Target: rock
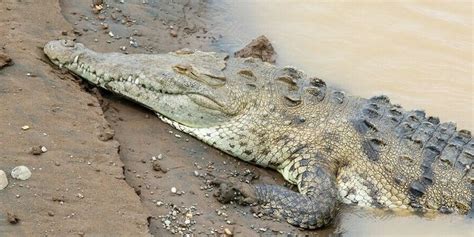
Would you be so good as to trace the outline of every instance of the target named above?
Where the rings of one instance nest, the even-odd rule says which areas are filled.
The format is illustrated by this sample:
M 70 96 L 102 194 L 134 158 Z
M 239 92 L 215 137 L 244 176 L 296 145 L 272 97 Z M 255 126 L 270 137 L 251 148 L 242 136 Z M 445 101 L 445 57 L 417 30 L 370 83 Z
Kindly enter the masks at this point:
M 28 180 L 31 176 L 32 174 L 30 170 L 25 166 L 16 166 L 11 172 L 11 176 L 16 179 L 23 180 Z
M 178 34 L 177 33 L 175 30 L 170 30 L 170 35 L 173 37 L 177 37 Z
M 7 219 L 9 223 L 15 225 L 13 224 L 17 224 L 20 220 L 14 213 L 7 212 Z
M 237 194 L 233 189 L 233 188 L 226 183 L 221 183 L 218 189 L 214 194 L 218 201 L 224 204 L 230 203 L 230 202 L 236 198 Z
M 8 55 L 1 53 L 0 54 L 0 69 L 4 68 L 5 67 L 13 65 L 13 61 Z
M 152 163 L 152 167 L 154 171 L 160 171 L 164 173 L 167 173 L 167 169 L 162 167 L 159 162 L 155 161 Z
M 225 227 L 224 232 L 227 236 L 233 236 L 233 234 L 231 230 L 227 228 L 226 229 Z
M 175 194 L 177 191 L 176 187 L 172 187 L 171 189 L 171 193 Z
M 114 135 L 115 135 L 115 131 L 109 127 L 102 127 L 99 136 L 98 134 L 98 139 L 105 142 L 106 141 L 113 139 Z
M 94 6 L 103 5 L 104 1 L 102 0 L 92 0 L 92 5 Z
M 264 36 L 262 35 L 252 41 L 242 49 L 234 53 L 234 56 L 237 57 L 245 58 L 250 57 L 259 58 L 263 61 L 266 62 L 275 63 L 276 52 L 275 51 L 272 45 L 268 39 Z
M 8 179 L 6 173 L 2 170 L 0 170 L 0 190 L 2 190 L 8 186 Z
M 29 153 L 35 155 L 41 155 L 43 153 L 42 150 L 42 146 L 33 146 L 32 148 L 31 146 Z

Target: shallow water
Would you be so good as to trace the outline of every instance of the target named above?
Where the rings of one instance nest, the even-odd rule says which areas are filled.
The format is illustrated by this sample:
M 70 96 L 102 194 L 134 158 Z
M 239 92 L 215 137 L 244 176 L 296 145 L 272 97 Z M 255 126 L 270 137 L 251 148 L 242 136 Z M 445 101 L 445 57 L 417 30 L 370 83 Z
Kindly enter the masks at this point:
M 281 65 L 292 65 L 302 69 L 307 73 L 324 79 L 330 84 L 356 95 L 367 97 L 380 94 L 387 94 L 394 103 L 400 104 L 409 109 L 425 109 L 429 115 L 439 116 L 442 121 L 455 121 L 461 129 L 474 130 L 473 27 L 473 7 L 471 2 L 461 2 L 435 1 L 376 3 L 369 1 L 353 3 L 292 0 L 293 1 L 238 1 L 228 2 L 226 8 L 230 13 L 224 24 L 224 41 L 230 49 L 236 49 L 262 33 L 271 40 L 278 54 L 277 63 Z
M 235 51 L 257 36 L 263 34 L 271 40 L 278 54 L 277 63 L 281 65 L 293 65 L 312 75 L 325 79 L 329 84 L 345 90 L 352 94 L 367 97 L 380 94 L 387 94 L 394 103 L 400 104 L 409 109 L 423 108 L 430 115 L 439 116 L 442 121 L 455 121 L 460 129 L 474 130 L 473 27 L 473 7 L 471 2 L 458 2 L 439 1 L 375 3 L 367 1 L 363 3 L 300 1 L 238 1 L 218 3 L 228 14 L 222 22 L 217 22 L 216 26 L 220 32 L 225 32 L 220 46 Z M 452 215 L 417 216 L 412 213 L 390 213 L 382 211 L 371 211 L 355 208 L 349 208 L 342 212 L 334 230 L 348 236 L 474 236 L 472 227 L 474 223 L 462 216 Z

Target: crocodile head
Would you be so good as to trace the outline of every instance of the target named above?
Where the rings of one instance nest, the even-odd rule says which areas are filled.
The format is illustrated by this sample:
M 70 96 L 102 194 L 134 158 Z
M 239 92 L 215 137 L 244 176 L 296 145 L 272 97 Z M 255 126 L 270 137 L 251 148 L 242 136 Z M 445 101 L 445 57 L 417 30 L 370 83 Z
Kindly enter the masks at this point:
M 240 113 L 244 109 L 251 99 L 251 91 L 241 86 L 242 82 L 225 77 L 223 71 L 226 66 L 226 54 L 184 50 L 166 54 L 151 55 L 141 54 L 128 55 L 117 53 L 97 53 L 88 49 L 82 44 L 67 40 L 60 40 L 47 43 L 44 48 L 44 52 L 54 64 L 68 69 L 92 83 L 142 104 L 156 112 L 174 121 L 191 128 L 207 127 L 224 123 Z

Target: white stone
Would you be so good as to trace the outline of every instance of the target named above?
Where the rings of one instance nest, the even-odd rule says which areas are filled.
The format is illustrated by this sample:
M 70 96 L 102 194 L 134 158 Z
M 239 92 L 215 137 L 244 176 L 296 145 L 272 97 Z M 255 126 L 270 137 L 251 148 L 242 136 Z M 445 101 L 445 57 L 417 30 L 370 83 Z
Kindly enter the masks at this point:
M 8 186 L 8 181 L 6 173 L 2 170 L 0 170 L 0 190 L 2 190 Z
M 25 166 L 16 166 L 11 172 L 11 176 L 16 179 L 23 180 L 28 180 L 31 176 L 32 174 L 30 170 Z
M 172 193 L 176 193 L 177 191 L 176 187 L 172 187 L 171 190 Z

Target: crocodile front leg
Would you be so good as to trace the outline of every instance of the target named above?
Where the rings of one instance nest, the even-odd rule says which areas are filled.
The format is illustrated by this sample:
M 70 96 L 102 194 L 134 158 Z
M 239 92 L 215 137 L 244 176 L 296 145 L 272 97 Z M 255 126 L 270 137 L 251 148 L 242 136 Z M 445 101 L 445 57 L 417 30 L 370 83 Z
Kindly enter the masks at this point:
M 267 214 L 276 218 L 281 218 L 293 225 L 305 228 L 313 229 L 322 227 L 329 224 L 336 214 L 337 202 L 337 192 L 335 184 L 335 172 L 319 157 L 313 157 L 309 159 L 305 159 L 298 157 L 293 160 L 290 170 L 295 177 L 297 182 L 299 193 L 281 186 L 262 184 L 250 185 L 242 183 L 234 184 L 233 188 L 237 190 L 245 197 L 244 201 L 250 203 L 258 203 L 262 209 L 262 213 Z

